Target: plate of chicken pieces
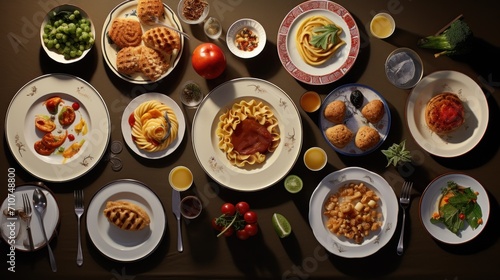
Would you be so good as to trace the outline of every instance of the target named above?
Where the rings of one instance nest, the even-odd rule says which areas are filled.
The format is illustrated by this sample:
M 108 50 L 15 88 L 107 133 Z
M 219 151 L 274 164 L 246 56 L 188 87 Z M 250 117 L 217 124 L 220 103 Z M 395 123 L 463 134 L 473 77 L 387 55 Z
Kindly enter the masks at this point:
M 147 84 L 157 82 L 170 74 L 179 62 L 184 44 L 184 37 L 177 32 L 162 25 L 168 25 L 182 32 L 182 27 L 178 17 L 172 9 L 160 0 L 123 1 L 111 11 L 105 20 L 101 38 L 103 56 L 110 69 L 119 77 L 129 82 L 137 84 Z

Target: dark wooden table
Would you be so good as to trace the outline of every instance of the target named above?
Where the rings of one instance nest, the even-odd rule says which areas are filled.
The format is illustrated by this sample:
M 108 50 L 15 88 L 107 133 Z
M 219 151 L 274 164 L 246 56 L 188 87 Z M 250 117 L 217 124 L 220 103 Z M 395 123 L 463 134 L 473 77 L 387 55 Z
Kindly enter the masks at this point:
M 178 102 L 181 85 L 191 79 L 199 83 L 205 93 L 226 81 L 241 77 L 254 77 L 270 81 L 282 89 L 298 104 L 301 94 L 309 90 L 317 91 L 323 98 L 334 88 L 347 83 L 362 83 L 379 91 L 389 103 L 392 119 L 390 134 L 380 149 L 366 156 L 348 157 L 334 152 L 323 139 L 318 124 L 318 115 L 306 113 L 300 109 L 304 134 L 301 155 L 310 146 L 320 146 L 328 152 L 328 165 L 319 172 L 308 171 L 300 159 L 290 172 L 302 176 L 305 188 L 298 194 L 288 194 L 280 182 L 267 189 L 250 193 L 234 191 L 221 186 L 208 177 L 196 160 L 191 141 L 191 127 L 195 110 L 184 109 L 188 129 L 179 149 L 169 156 L 158 160 L 144 160 L 125 147 L 119 155 L 124 167 L 115 173 L 106 157 L 90 172 L 81 178 L 65 183 L 45 183 L 54 192 L 60 208 L 60 224 L 57 237 L 51 242 L 59 268 L 57 273 L 51 273 L 46 249 L 31 253 L 15 252 L 15 273 L 8 272 L 9 248 L 3 241 L 0 247 L 2 262 L 1 279 L 32 279 L 37 276 L 47 279 L 254 279 L 258 278 L 287 279 L 329 279 L 368 278 L 393 279 L 497 279 L 500 274 L 497 260 L 500 252 L 499 231 L 499 203 L 500 191 L 496 175 L 500 161 L 495 127 L 499 120 L 499 55 L 500 38 L 497 30 L 500 23 L 496 1 L 442 1 L 337 1 L 353 15 L 360 30 L 361 42 L 359 55 L 353 69 L 340 80 L 329 85 L 311 86 L 295 80 L 282 66 L 277 54 L 277 32 L 283 17 L 301 1 L 265 1 L 209 0 L 211 6 L 210 15 L 219 18 L 225 31 L 235 20 L 246 17 L 254 18 L 264 26 L 267 34 L 266 47 L 258 57 L 246 60 L 240 59 L 231 54 L 223 40 L 215 41 L 225 51 L 228 66 L 223 75 L 215 80 L 204 80 L 195 73 L 190 62 L 191 53 L 199 43 L 210 41 L 199 26 L 182 26 L 193 38 L 186 43 L 179 65 L 166 79 L 150 85 L 135 85 L 118 78 L 104 62 L 99 41 L 83 61 L 69 65 L 58 64 L 50 60 L 41 47 L 39 33 L 40 22 L 48 10 L 63 1 L 4 1 L 1 22 L 2 93 L 0 97 L 0 112 L 5 112 L 13 96 L 27 82 L 43 74 L 66 73 L 77 76 L 91 83 L 101 94 L 109 110 L 111 123 L 111 141 L 123 141 L 120 125 L 123 110 L 134 97 L 144 92 L 162 92 Z M 404 256 L 397 256 L 396 250 L 401 224 L 401 213 L 397 230 L 388 244 L 375 254 L 364 258 L 347 259 L 330 254 L 316 241 L 308 222 L 308 205 L 311 194 L 320 181 L 329 173 L 350 166 L 360 166 L 384 176 L 399 197 L 403 180 L 414 181 L 411 206 L 407 218 Z M 453 158 L 444 158 L 431 155 L 420 147 L 411 136 L 405 119 L 405 107 L 410 91 L 393 87 L 385 77 L 384 63 L 389 53 L 399 47 L 411 47 L 422 57 L 425 76 L 439 70 L 453 70 L 461 72 L 476 80 L 482 79 L 496 92 L 486 93 L 489 109 L 489 125 L 481 143 L 464 155 Z M 122 263 L 107 259 L 93 246 L 83 223 L 83 243 L 84 265 L 78 268 L 75 261 L 77 223 L 73 208 L 73 190 L 81 188 L 85 193 L 87 208 L 91 197 L 102 187 L 115 179 L 134 179 L 144 182 L 159 196 L 164 206 L 168 225 L 165 236 L 156 251 L 145 259 L 134 263 Z M 424 189 L 435 177 L 448 172 L 464 173 L 478 179 L 489 193 L 491 210 L 488 225 L 475 240 L 461 245 L 447 245 L 433 239 L 425 230 L 419 218 L 419 200 Z M 171 189 L 168 185 L 167 173 L 175 165 L 186 165 L 193 170 L 195 185 L 190 189 L 204 200 L 203 214 L 195 220 L 183 223 L 184 252 L 178 253 L 176 249 L 176 223 L 171 211 Z M 434 58 L 432 51 L 420 49 L 415 44 L 419 37 L 435 33 L 459 14 L 463 14 L 477 38 L 477 47 L 469 57 L 458 59 L 446 57 Z M 219 215 L 219 207 L 226 201 L 235 203 L 242 200 L 248 201 L 258 214 L 260 230 L 256 237 L 242 242 L 234 238 L 217 238 L 210 225 L 211 219 Z M 120 1 L 75 1 L 70 2 L 82 8 L 92 17 L 99 39 L 106 16 Z M 414 162 L 402 169 L 387 167 L 385 158 L 380 151 L 404 139 L 414 158 Z M 388 40 L 376 39 L 369 34 L 369 23 L 374 14 L 381 11 L 391 13 L 397 23 L 397 30 Z M 4 138 L 0 145 L 4 155 L 0 163 L 5 183 L 9 168 L 14 168 L 16 184 L 39 181 L 17 163 Z M 293 225 L 293 234 L 285 239 L 279 239 L 271 225 L 271 215 L 276 212 L 284 214 Z M 0 123 L 5 137 L 5 113 Z M 174 9 L 178 1 L 164 0 Z M 6 182 L 0 197 L 7 195 Z

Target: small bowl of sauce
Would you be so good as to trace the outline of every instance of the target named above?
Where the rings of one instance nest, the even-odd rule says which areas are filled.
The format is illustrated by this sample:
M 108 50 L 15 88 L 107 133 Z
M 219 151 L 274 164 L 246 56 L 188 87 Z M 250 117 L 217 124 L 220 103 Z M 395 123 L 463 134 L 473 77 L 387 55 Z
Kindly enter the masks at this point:
M 370 30 L 372 35 L 380 39 L 384 39 L 387 38 L 392 35 L 395 29 L 396 24 L 393 18 L 390 14 L 386 13 L 379 13 L 375 15 L 371 21 L 370 26 Z
M 313 91 L 307 91 L 301 96 L 300 101 L 300 105 L 305 112 L 311 113 L 315 112 L 320 108 L 321 104 L 321 98 L 319 94 Z
M 177 166 L 170 171 L 169 176 L 169 183 L 173 189 L 174 189 L 178 191 L 184 191 L 190 188 L 193 182 L 193 175 L 189 168 L 188 168 L 184 166 Z
M 195 196 L 192 195 L 184 197 L 181 201 L 181 203 L 180 208 L 182 216 L 188 219 L 193 219 L 199 216 L 202 210 L 202 204 L 199 198 Z
M 310 147 L 305 153 L 303 158 L 304 162 L 304 163 L 309 170 L 314 171 L 318 171 L 322 169 L 326 165 L 327 161 L 327 155 L 325 151 L 321 148 L 319 147 Z

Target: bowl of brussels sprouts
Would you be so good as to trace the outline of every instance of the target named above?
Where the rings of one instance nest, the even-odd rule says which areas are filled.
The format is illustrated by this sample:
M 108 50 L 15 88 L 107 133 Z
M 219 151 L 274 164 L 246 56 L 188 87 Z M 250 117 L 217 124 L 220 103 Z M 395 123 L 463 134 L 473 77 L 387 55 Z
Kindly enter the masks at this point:
M 66 64 L 75 62 L 81 60 L 91 49 L 95 43 L 95 30 L 93 22 L 85 11 L 77 6 L 66 4 L 55 7 L 47 14 L 42 23 L 40 31 L 41 45 L 49 57 L 55 61 Z

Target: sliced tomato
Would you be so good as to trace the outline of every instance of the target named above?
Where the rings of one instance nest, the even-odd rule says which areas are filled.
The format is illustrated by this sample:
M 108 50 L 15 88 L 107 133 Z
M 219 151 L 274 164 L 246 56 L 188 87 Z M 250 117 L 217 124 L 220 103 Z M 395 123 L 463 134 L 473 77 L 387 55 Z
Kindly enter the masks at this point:
M 61 125 L 66 126 L 71 125 L 74 121 L 76 117 L 76 115 L 74 109 L 70 106 L 64 106 L 58 116 L 59 122 Z
M 63 144 L 67 137 L 67 131 L 65 131 L 64 134 L 55 135 L 51 133 L 49 133 L 45 134 L 41 140 L 43 144 L 44 145 L 49 148 L 53 148 L 53 149 L 57 148 Z
M 46 100 L 44 103 L 49 113 L 54 115 L 57 114 L 58 110 L 58 107 L 61 102 L 63 102 L 63 101 L 59 96 L 55 96 Z
M 52 154 L 55 150 L 55 148 L 50 148 L 44 145 L 42 140 L 38 140 L 38 141 L 34 143 L 34 148 L 37 153 L 41 155 L 45 155 L 46 156 Z
M 36 128 L 43 132 L 49 133 L 51 132 L 56 128 L 56 124 L 50 119 L 50 117 L 44 115 L 40 115 L 35 117 L 35 124 Z

